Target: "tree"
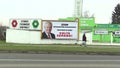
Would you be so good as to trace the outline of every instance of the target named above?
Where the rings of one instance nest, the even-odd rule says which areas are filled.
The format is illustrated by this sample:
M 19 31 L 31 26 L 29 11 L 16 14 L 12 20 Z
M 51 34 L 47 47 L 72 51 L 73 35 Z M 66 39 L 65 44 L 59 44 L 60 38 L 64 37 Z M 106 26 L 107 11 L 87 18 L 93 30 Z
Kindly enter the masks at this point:
M 89 17 L 90 15 L 89 16 L 89 11 L 85 11 L 84 13 L 84 17 Z
M 94 17 L 94 14 L 91 15 L 89 11 L 87 10 L 86 10 L 83 15 L 83 17 Z
M 112 24 L 120 24 L 120 4 L 117 4 L 117 5 L 114 10 L 112 14 Z
M 6 40 L 6 29 L 9 29 L 7 28 L 9 27 L 0 25 L 0 40 Z

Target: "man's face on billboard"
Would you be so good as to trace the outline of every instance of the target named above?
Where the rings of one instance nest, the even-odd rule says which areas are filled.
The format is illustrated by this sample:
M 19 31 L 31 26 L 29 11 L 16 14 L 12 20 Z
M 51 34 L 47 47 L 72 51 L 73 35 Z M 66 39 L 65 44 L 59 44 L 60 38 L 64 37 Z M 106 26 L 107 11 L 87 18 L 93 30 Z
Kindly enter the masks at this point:
M 52 28 L 52 24 L 49 24 L 49 23 L 45 25 L 45 29 L 47 33 L 51 33 Z

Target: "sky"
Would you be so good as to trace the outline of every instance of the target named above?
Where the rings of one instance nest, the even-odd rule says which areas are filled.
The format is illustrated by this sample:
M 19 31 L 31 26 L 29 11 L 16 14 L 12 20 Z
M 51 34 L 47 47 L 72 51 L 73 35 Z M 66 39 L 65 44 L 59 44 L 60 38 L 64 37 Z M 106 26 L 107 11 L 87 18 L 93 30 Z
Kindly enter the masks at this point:
M 74 1 L 76 0 L 0 0 L 0 22 L 2 25 L 6 25 L 9 26 L 9 19 L 14 18 L 38 18 L 46 20 L 46 19 L 55 20 L 59 18 L 61 18 L 72 17 L 74 13 Z M 83 12 L 82 10 L 83 14 L 85 11 L 89 11 L 90 16 L 91 15 L 94 14 L 95 19 L 95 23 L 100 24 L 107 24 L 111 22 L 111 19 L 112 13 L 114 10 L 114 9 L 119 2 L 120 4 L 120 0 L 83 0 Z

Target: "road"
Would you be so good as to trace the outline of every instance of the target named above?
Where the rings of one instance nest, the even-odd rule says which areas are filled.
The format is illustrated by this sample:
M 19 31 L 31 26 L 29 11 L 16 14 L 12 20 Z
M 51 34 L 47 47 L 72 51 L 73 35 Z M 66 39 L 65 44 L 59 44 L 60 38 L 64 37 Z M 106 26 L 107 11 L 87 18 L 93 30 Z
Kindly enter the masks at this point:
M 24 54 L 20 53 L 22 54 L 12 53 L 0 53 L 0 68 L 120 68 L 120 56 L 116 56 L 104 55 L 105 56 L 101 55 L 68 55 L 52 54 Z

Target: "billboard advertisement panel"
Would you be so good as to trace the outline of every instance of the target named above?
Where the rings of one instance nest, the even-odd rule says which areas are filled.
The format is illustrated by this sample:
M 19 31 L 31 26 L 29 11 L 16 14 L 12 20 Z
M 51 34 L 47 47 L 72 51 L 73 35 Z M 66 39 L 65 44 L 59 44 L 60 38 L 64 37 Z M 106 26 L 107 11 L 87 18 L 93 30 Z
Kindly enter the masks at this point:
M 40 30 L 41 24 L 41 19 L 28 19 L 24 18 L 26 19 L 10 19 L 10 26 L 9 24 L 10 29 L 14 29 L 25 30 Z
M 66 21 L 52 20 L 43 20 L 42 23 L 42 35 L 41 39 L 74 39 L 74 40 L 78 39 L 78 21 Z
M 80 24 L 78 25 L 83 26 L 91 26 L 91 27 L 95 25 L 95 20 L 92 16 L 91 18 L 80 18 Z

